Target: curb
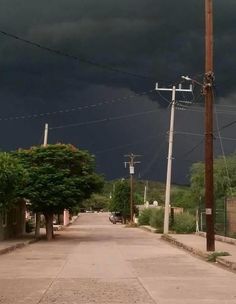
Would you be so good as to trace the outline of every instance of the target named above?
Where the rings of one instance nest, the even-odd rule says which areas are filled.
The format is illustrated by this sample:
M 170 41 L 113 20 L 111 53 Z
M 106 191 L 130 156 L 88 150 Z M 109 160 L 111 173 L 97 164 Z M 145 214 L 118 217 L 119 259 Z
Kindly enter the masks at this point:
M 184 244 L 180 242 L 173 237 L 169 235 L 165 234 L 161 234 L 161 239 L 170 243 L 177 247 L 178 247 L 187 251 L 202 258 L 209 263 L 208 259 L 212 253 L 213 252 L 208 253 L 195 248 Z M 220 257 L 216 257 L 216 263 L 220 264 L 223 267 L 233 271 L 236 271 L 236 262 L 231 261 L 226 258 L 228 257 L 222 256 L 218 256 Z M 153 233 L 154 233 L 158 232 L 153 228 L 149 226 L 139 226 L 140 229 Z M 218 240 L 230 244 L 235 244 L 228 238 L 223 238 L 223 240 L 219 238 Z M 204 234 L 200 234 L 196 233 L 196 235 L 204 236 Z
M 162 239 L 173 244 L 174 245 L 187 251 L 202 258 L 206 261 L 209 262 L 208 259 L 211 255 L 213 253 L 207 253 L 192 247 L 184 244 L 178 241 L 174 238 L 168 235 L 165 235 L 165 234 L 161 236 Z M 216 257 L 216 262 L 214 263 L 217 263 L 224 267 L 234 271 L 236 270 L 236 263 L 228 260 L 227 257 L 220 256 L 222 257 Z M 214 264 L 213 262 L 212 264 Z
M 210 254 L 207 253 L 195 248 L 184 244 L 178 241 L 174 238 L 168 235 L 164 234 L 161 237 L 162 239 L 171 243 L 183 249 L 184 249 L 189 252 L 199 256 L 207 260 Z
M 156 229 L 151 227 L 152 226 L 138 226 L 139 228 L 145 231 L 147 231 L 153 233 L 157 233 L 157 230 Z
M 221 264 L 221 265 L 230 269 L 234 271 L 236 270 L 236 263 L 228 260 L 226 258 L 222 257 L 217 257 L 216 260 L 217 263 Z
M 34 243 L 39 241 L 41 239 L 34 239 L 27 241 L 13 245 L 10 246 L 2 249 L 0 249 L 0 255 L 6 254 L 11 252 L 17 249 L 19 249 Z

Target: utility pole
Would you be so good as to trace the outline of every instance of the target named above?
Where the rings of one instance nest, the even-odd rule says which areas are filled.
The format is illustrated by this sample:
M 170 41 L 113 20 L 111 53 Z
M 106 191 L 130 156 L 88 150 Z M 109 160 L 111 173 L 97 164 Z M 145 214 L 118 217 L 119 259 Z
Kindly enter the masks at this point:
M 144 187 L 144 205 L 146 203 L 147 197 L 148 185 L 148 181 L 146 181 L 146 183 Z
M 130 220 L 132 224 L 133 222 L 134 209 L 133 202 L 133 181 L 134 169 L 134 165 L 140 163 L 140 161 L 135 161 L 133 160 L 137 157 L 140 157 L 140 155 L 135 155 L 132 153 L 128 155 L 126 155 L 124 156 L 129 158 L 129 161 L 125 162 L 125 168 L 127 164 L 129 165 L 130 181 Z
M 45 126 L 44 135 L 44 140 L 43 145 L 44 147 L 47 146 L 48 140 L 48 125 L 46 122 Z
M 172 165 L 172 157 L 173 145 L 174 125 L 175 104 L 175 100 L 176 92 L 192 92 L 192 85 L 190 85 L 188 89 L 183 89 L 181 84 L 180 83 L 177 89 L 175 85 L 171 88 L 159 88 L 158 83 L 156 85 L 156 90 L 163 91 L 172 91 L 171 113 L 170 123 L 169 136 L 168 160 L 167 167 L 166 187 L 165 196 L 165 203 L 164 222 L 164 226 L 163 230 L 164 234 L 168 234 L 169 230 L 169 220 L 170 200 L 171 181 Z
M 187 76 L 182 76 L 183 79 L 194 82 L 202 86 L 205 97 L 205 204 L 206 224 L 206 243 L 207 251 L 215 251 L 215 242 L 214 219 L 214 192 L 213 169 L 213 103 L 213 85 L 214 81 L 213 62 L 213 0 L 205 0 L 205 75 L 202 84 L 195 80 Z
M 215 251 L 215 243 L 214 220 L 214 197 L 213 190 L 214 192 L 213 179 L 213 83 L 214 79 L 213 66 L 213 0 L 205 0 L 205 75 L 204 80 L 203 91 L 205 95 L 205 196 L 206 218 L 206 233 L 207 251 Z
M 36 212 L 35 217 L 35 238 L 40 238 L 40 230 L 41 214 L 38 212 Z M 43 146 L 46 147 L 48 142 L 48 125 L 47 123 L 45 124 L 44 135 Z

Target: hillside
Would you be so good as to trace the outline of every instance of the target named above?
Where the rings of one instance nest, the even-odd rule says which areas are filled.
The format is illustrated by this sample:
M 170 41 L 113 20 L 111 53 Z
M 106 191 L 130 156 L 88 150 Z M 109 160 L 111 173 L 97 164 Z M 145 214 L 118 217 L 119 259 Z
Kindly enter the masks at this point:
M 134 180 L 134 190 L 136 203 L 143 203 L 144 199 L 144 194 L 145 184 L 147 188 L 147 201 L 152 202 L 155 200 L 159 202 L 159 204 L 163 204 L 164 203 L 165 193 L 165 184 L 161 182 L 155 181 Z M 115 184 L 117 180 L 112 180 L 114 181 L 108 181 L 106 182 L 104 187 L 103 194 L 107 197 L 111 197 L 114 190 Z M 173 192 L 177 190 L 183 189 L 187 189 L 187 187 L 185 186 L 176 185 L 172 185 L 171 190 Z

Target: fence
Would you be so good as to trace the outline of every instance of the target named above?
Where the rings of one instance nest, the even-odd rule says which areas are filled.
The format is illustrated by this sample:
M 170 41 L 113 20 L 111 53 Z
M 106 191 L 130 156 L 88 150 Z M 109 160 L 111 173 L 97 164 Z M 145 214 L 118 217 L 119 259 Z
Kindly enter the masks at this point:
M 225 200 L 223 204 L 223 208 L 219 208 L 215 210 L 215 216 L 214 220 L 215 224 L 215 233 L 219 235 L 236 238 L 236 199 L 227 199 L 229 200 Z M 205 209 L 201 208 L 198 211 L 198 227 L 200 231 L 206 232 L 206 218 Z

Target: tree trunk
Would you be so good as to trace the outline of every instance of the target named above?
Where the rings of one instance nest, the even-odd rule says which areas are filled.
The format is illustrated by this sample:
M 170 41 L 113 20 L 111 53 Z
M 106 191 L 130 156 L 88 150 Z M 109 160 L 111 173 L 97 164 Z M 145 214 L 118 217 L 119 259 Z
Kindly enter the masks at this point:
M 49 214 L 45 214 L 46 230 L 46 237 L 48 241 L 52 240 L 53 238 L 53 214 L 51 213 L 47 213 Z
M 36 214 L 35 232 L 35 237 L 36 239 L 40 238 L 40 219 L 41 215 L 38 211 Z

